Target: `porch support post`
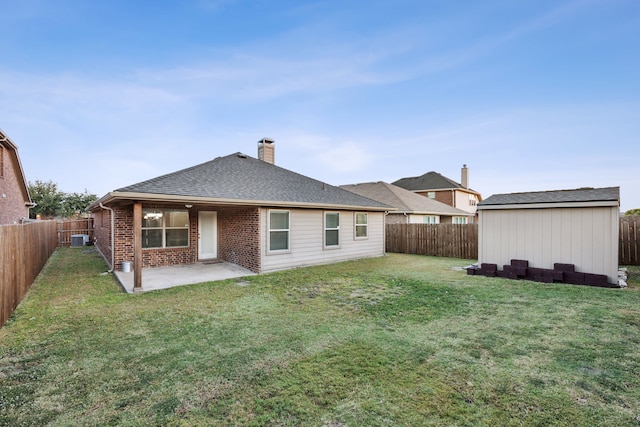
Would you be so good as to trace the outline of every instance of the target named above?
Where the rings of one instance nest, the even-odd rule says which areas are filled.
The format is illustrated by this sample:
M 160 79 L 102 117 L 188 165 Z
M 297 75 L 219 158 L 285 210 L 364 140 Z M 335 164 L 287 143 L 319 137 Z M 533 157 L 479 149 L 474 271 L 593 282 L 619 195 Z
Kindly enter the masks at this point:
M 134 260 L 134 292 L 142 291 L 142 217 L 142 202 L 135 202 L 133 209 L 133 226 Z

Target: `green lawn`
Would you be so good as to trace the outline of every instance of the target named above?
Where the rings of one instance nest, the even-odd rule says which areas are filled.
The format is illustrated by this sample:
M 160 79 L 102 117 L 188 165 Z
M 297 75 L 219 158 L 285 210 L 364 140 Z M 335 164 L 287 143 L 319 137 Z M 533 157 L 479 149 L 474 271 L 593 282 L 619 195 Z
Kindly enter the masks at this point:
M 616 290 L 469 276 L 459 269 L 470 261 L 395 254 L 380 258 L 250 277 L 133 295 L 123 294 L 111 275 L 102 275 L 106 265 L 93 250 L 58 249 L 21 305 L 0 332 L 0 425 L 280 425 L 333 426 L 499 425 L 638 426 L 640 416 L 640 267 L 633 268 L 629 289 Z

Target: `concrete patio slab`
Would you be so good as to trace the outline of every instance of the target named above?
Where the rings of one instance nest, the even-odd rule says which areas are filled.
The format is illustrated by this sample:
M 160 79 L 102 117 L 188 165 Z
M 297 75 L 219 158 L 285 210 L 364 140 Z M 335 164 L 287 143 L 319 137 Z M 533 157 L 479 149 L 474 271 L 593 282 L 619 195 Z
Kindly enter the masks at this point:
M 257 274 L 235 264 L 224 262 L 217 262 L 215 263 L 199 263 L 166 267 L 143 268 L 142 273 L 142 291 L 144 292 L 169 288 L 205 282 L 222 280 L 247 276 L 251 276 Z M 114 271 L 116 278 L 127 293 L 133 293 L 134 272 L 130 272 Z

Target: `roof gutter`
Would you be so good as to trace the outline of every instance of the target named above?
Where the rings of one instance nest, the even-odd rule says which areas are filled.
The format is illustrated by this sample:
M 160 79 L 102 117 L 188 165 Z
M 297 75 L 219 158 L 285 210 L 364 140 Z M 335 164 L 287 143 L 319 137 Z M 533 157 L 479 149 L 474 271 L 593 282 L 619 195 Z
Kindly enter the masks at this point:
M 505 204 L 480 204 L 477 206 L 477 210 L 495 210 L 518 209 L 532 209 L 539 208 L 537 209 L 550 208 L 565 208 L 588 207 L 614 207 L 619 206 L 618 201 L 584 201 L 582 202 L 554 202 L 532 203 L 523 203 L 519 204 L 515 203 Z

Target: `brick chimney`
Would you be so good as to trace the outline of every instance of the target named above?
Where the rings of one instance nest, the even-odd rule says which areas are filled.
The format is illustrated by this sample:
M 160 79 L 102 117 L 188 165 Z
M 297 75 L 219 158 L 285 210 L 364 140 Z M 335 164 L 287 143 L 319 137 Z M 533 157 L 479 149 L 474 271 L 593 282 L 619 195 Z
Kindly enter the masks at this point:
M 264 138 L 258 141 L 258 159 L 266 162 L 271 164 L 275 164 L 275 149 L 274 140 L 268 138 Z
M 464 164 L 461 170 L 461 186 L 467 189 L 469 188 L 469 172 L 466 164 Z

